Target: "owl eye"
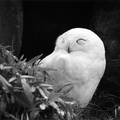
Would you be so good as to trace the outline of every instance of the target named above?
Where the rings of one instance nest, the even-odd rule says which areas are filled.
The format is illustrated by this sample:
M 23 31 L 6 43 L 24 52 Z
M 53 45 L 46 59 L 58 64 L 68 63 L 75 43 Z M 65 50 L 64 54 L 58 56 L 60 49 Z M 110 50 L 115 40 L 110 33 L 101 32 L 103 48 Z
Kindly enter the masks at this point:
M 86 40 L 81 38 L 76 41 L 79 45 L 84 44 L 84 43 Z

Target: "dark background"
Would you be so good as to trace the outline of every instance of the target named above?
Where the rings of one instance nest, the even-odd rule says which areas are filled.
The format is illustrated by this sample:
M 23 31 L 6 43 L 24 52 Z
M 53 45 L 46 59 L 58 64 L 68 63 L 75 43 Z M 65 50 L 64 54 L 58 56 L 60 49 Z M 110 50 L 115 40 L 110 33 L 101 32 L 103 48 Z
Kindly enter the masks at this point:
M 55 42 L 58 36 L 68 30 L 75 27 L 81 27 L 90 28 L 91 16 L 92 18 L 94 3 L 93 1 L 58 1 L 53 1 L 49 0 L 51 1 L 23 1 L 24 22 L 23 32 L 23 36 L 22 45 L 21 54 L 25 54 L 25 55 L 28 59 L 33 57 L 39 54 L 43 53 L 43 57 L 49 54 L 54 50 Z
M 107 52 L 105 52 L 109 55 L 107 57 L 115 58 L 117 53 L 119 53 L 118 46 L 117 47 L 115 46 L 119 44 L 118 39 L 120 38 L 119 34 L 120 30 L 120 3 L 119 1 L 111 0 L 100 1 L 96 0 L 64 0 L 43 0 L 45 1 L 39 0 L 33 0 L 35 1 L 29 0 L 24 0 L 22 1 L 23 9 L 23 30 L 22 47 L 20 55 L 23 54 L 29 59 L 39 54 L 43 53 L 43 57 L 44 57 L 52 52 L 54 48 L 56 39 L 59 35 L 72 28 L 77 27 L 81 27 L 90 29 L 94 31 L 103 41 L 105 45 Z

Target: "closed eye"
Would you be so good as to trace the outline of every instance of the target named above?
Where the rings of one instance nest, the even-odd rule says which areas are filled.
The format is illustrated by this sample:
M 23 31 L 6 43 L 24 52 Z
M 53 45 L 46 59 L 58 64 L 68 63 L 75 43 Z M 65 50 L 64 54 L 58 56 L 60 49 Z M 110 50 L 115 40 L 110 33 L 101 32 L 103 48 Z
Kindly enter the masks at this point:
M 82 44 L 87 40 L 81 38 L 76 41 L 76 42 L 81 45 Z

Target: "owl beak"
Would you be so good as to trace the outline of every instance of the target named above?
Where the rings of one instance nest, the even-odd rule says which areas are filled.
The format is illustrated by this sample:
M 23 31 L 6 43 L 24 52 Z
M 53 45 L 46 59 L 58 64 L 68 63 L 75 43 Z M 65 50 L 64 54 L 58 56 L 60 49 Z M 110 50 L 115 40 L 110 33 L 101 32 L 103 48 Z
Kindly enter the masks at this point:
M 69 45 L 67 49 L 68 53 L 72 52 L 71 51 L 70 47 Z

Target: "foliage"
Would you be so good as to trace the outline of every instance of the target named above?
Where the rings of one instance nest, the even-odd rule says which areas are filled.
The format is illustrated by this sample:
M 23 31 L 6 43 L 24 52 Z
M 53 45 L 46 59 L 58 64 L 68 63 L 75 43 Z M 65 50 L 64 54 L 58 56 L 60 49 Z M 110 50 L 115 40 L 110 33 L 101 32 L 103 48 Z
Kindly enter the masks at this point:
M 42 119 L 40 120 L 46 119 L 50 119 L 57 118 L 57 120 L 61 119 L 64 120 L 69 120 L 76 117 L 76 116 L 73 112 L 72 105 L 74 105 L 75 101 L 70 98 L 69 98 L 64 95 L 74 87 L 69 84 L 65 86 L 59 86 L 53 87 L 53 85 L 49 84 L 48 81 L 53 79 L 46 72 L 53 69 L 46 68 L 48 69 L 42 68 L 39 65 L 41 55 L 39 55 L 35 57 L 27 62 L 23 55 L 22 57 L 21 55 L 20 59 L 13 55 L 12 51 L 9 51 L 6 49 L 7 47 L 0 46 L 0 118 L 3 119 L 27 120 L 33 120 Z

